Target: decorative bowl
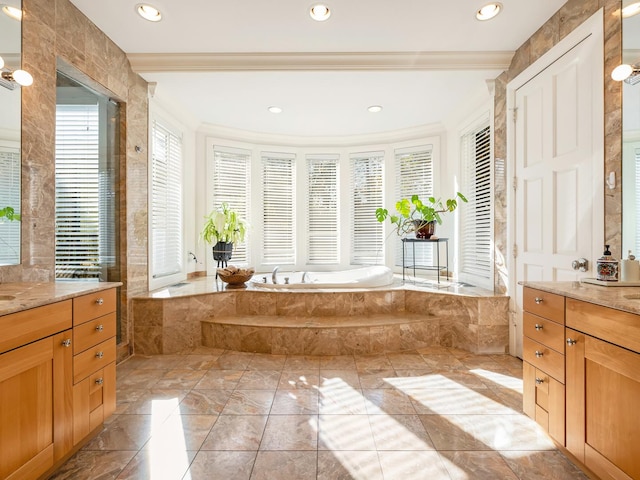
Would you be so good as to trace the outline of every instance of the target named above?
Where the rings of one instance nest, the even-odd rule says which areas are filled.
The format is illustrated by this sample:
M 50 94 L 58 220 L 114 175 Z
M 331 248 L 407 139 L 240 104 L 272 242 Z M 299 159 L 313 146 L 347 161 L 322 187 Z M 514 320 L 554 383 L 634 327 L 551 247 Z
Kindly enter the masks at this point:
M 230 273 L 227 269 L 221 269 L 223 268 L 217 270 L 218 277 L 224 282 L 231 286 L 242 286 L 253 277 L 253 269 L 249 270 L 240 270 L 234 273 Z

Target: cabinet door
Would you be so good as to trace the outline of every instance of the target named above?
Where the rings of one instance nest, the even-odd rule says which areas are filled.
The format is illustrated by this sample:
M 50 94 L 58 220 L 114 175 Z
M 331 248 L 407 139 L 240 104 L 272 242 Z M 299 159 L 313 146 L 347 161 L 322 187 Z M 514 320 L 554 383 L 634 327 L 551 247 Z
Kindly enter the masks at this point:
M 54 393 L 54 338 L 50 337 L 0 355 L 0 479 L 32 479 L 41 475 L 53 465 L 54 457 L 53 397 Z
M 636 439 L 640 426 L 640 354 L 625 349 L 592 337 L 568 330 L 566 338 L 577 341 L 567 351 L 567 448 L 601 478 L 640 478 L 640 461 Z

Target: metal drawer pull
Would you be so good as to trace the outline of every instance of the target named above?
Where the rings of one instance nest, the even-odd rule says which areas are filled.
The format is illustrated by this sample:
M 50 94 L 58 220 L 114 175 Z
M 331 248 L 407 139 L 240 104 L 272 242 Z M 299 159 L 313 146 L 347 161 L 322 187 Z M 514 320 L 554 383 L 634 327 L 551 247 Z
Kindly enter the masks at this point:
M 103 378 L 97 378 L 95 381 L 96 384 L 98 385 L 102 385 L 104 382 Z
M 536 377 L 535 379 L 535 383 L 538 385 L 539 385 L 545 382 L 544 381 L 542 378 L 541 378 Z
M 543 352 L 537 351 L 537 350 L 535 351 L 535 355 L 538 359 L 539 358 L 543 357 Z
M 103 298 L 99 298 L 94 302 L 98 305 L 103 305 L 104 301 Z
M 104 354 L 102 351 L 98 351 L 100 352 L 97 352 L 95 356 L 99 359 L 103 358 Z
M 577 341 L 570 338 L 567 338 L 566 343 L 568 346 L 572 346 L 576 344 L 577 342 Z
M 537 297 L 536 296 L 534 300 L 536 304 L 541 304 L 543 302 L 543 298 Z
M 71 345 L 71 339 L 66 339 L 62 341 L 61 344 L 64 347 L 70 347 Z
M 539 324 L 535 324 L 535 329 L 536 331 L 540 331 L 543 330 L 543 325 Z
M 98 324 L 100 325 L 96 326 L 96 331 L 98 332 L 102 332 L 104 328 L 102 324 Z

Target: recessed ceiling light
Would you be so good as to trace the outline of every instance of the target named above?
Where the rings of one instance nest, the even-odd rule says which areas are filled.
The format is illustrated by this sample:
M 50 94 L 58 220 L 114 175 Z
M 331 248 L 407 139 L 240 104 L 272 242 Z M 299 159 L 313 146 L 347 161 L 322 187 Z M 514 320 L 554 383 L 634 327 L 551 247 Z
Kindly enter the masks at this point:
M 483 21 L 489 20 L 493 18 L 499 14 L 502 9 L 502 4 L 498 3 L 491 3 L 486 5 L 479 9 L 476 13 L 476 19 Z
M 331 13 L 329 7 L 323 4 L 314 4 L 310 9 L 310 14 L 311 18 L 317 21 L 325 21 L 330 17 Z
M 368 107 L 368 111 L 371 113 L 377 113 L 382 111 L 383 109 L 383 107 L 379 105 L 373 105 Z
M 623 18 L 627 18 L 631 17 L 640 13 L 640 2 L 637 2 L 630 4 L 625 7 L 621 9 L 621 14 Z
M 281 108 L 277 106 L 270 106 L 269 108 L 268 106 L 268 111 L 272 113 L 277 114 L 282 113 L 282 108 Z
M 162 18 L 162 14 L 158 9 L 151 5 L 147 4 L 137 4 L 136 9 L 137 13 L 143 18 L 149 21 L 154 22 L 159 22 Z
M 16 20 L 21 21 L 22 17 L 22 10 L 19 8 L 14 6 L 3 4 L 2 5 L 2 12 L 9 17 Z

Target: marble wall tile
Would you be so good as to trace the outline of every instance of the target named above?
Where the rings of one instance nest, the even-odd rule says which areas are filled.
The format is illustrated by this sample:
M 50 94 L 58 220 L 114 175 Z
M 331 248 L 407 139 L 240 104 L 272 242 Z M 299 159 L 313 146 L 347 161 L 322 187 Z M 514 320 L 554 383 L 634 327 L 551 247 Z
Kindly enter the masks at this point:
M 300 355 L 304 354 L 305 348 L 309 341 L 310 330 L 304 329 L 272 328 L 272 354 L 285 354 Z
M 263 353 L 272 353 L 272 329 L 268 327 L 255 327 L 241 326 L 238 327 L 240 339 L 240 350 L 244 352 Z
M 478 300 L 478 316 L 477 323 L 480 325 L 488 325 L 503 326 L 508 330 L 509 319 L 508 315 L 509 299 L 508 297 L 501 298 L 497 297 L 495 298 L 482 298 Z
M 399 325 L 400 346 L 400 350 L 409 350 L 422 348 L 439 344 L 439 322 L 435 322 L 431 323 L 427 322 L 414 322 L 416 323 L 403 324 Z
M 338 293 L 335 293 L 336 313 L 337 316 L 349 316 L 364 315 L 366 310 L 365 305 L 365 297 L 364 292 L 342 292 Z
M 372 291 L 364 292 L 364 298 L 365 314 L 369 314 L 392 313 L 402 311 L 404 310 L 404 291 L 392 290 L 394 291 Z
M 214 318 L 223 316 L 236 315 L 236 302 L 237 296 L 233 293 L 220 293 L 215 295 L 208 295 L 204 296 L 204 301 L 208 302 L 211 307 L 211 313 Z
M 556 14 L 555 16 L 559 17 L 559 40 L 565 37 L 599 9 L 599 4 L 598 0 L 584 0 L 574 1 L 570 0 L 565 3 Z
M 499 354 L 508 353 L 509 337 L 509 332 L 508 325 L 480 325 L 478 331 L 477 349 L 474 353 L 485 354 L 492 353 Z
M 304 354 L 311 355 L 340 355 L 339 337 L 342 335 L 342 329 L 334 328 L 321 328 L 319 329 L 312 329 L 308 338 L 308 343 L 305 347 Z
M 302 316 L 306 314 L 306 299 L 305 294 L 294 292 L 284 292 L 281 294 L 276 295 L 276 314 L 281 315 Z
M 133 329 L 133 353 L 143 355 L 156 355 L 164 353 L 162 344 L 163 340 L 164 332 L 162 327 L 139 327 L 135 326 Z
M 268 292 L 238 292 L 242 295 L 239 295 L 236 301 L 236 310 L 238 315 L 276 315 L 276 294 Z
M 140 299 L 134 299 L 132 302 L 132 315 L 135 325 L 143 327 L 156 326 L 162 326 L 164 314 L 164 300 Z
M 309 293 L 304 294 L 306 310 L 306 315 L 311 316 L 321 316 L 323 317 L 336 315 L 336 299 L 333 293 L 324 293 L 320 295 Z
M 340 330 L 339 341 L 339 355 L 354 354 L 363 354 L 370 353 L 370 334 L 369 327 L 356 327 L 354 328 L 345 328 Z

